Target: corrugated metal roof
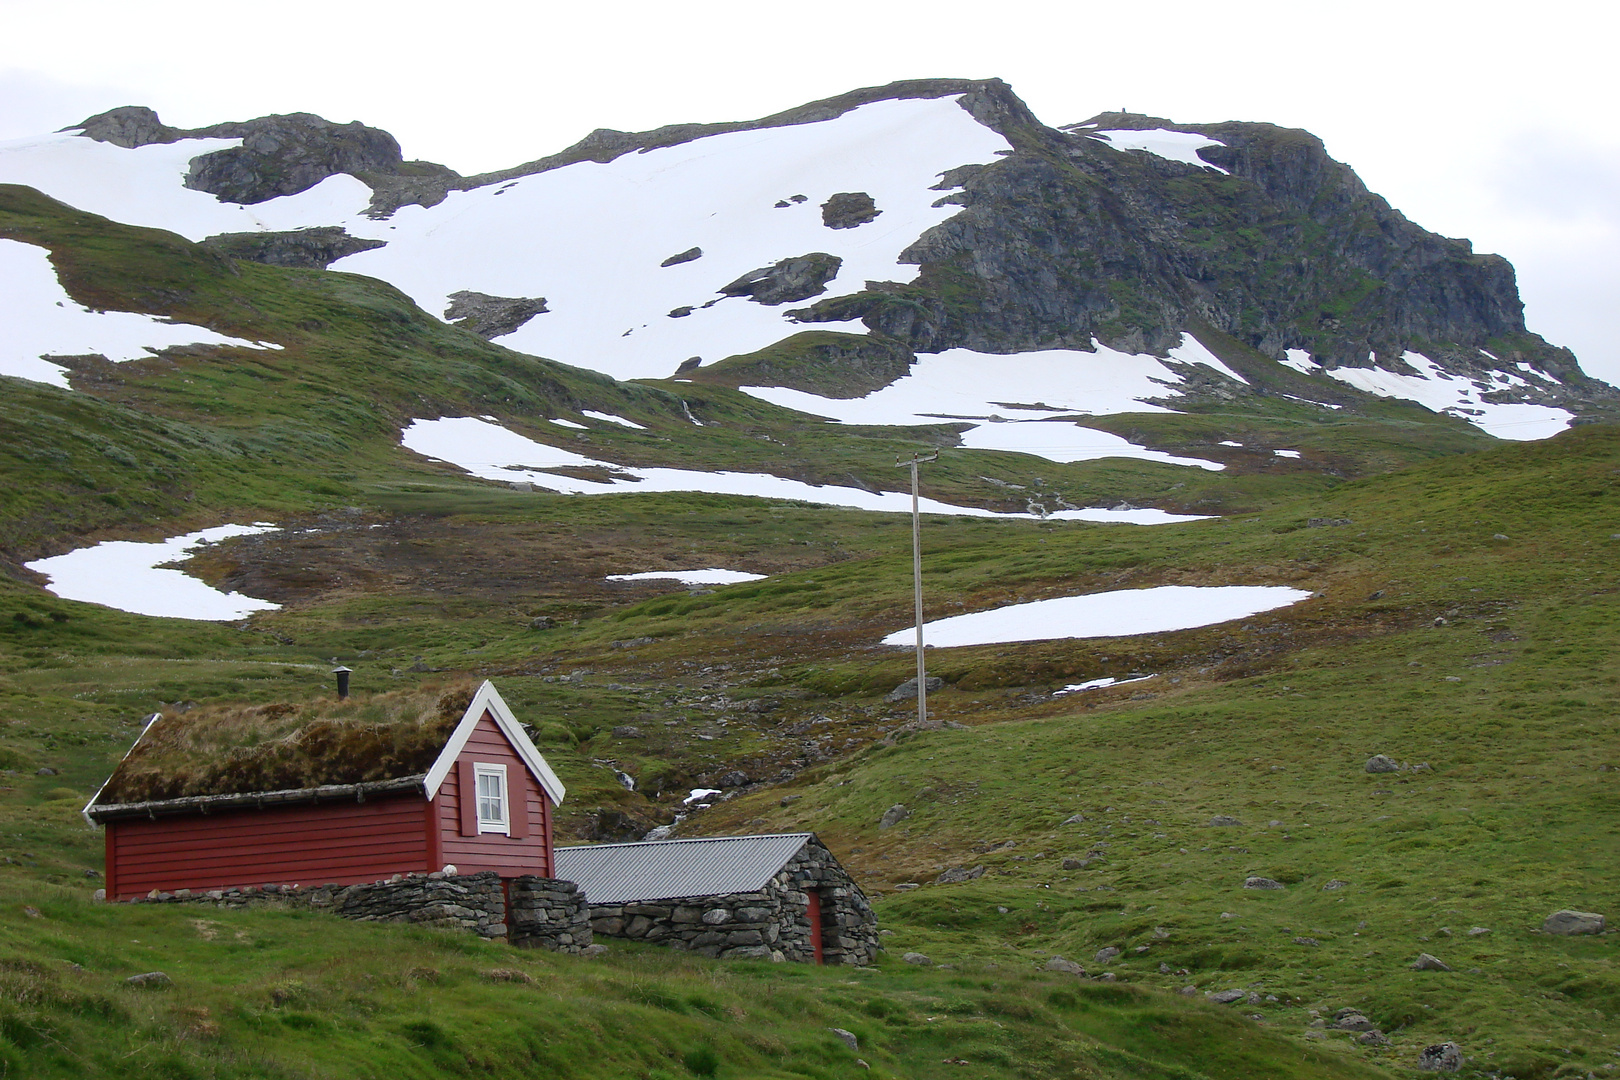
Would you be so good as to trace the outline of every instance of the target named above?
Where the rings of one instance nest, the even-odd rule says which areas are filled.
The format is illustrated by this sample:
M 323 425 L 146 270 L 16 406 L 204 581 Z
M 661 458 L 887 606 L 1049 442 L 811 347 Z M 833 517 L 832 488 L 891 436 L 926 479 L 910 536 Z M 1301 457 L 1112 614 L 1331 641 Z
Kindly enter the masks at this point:
M 556 878 L 579 883 L 589 904 L 620 903 L 749 892 L 761 889 L 812 836 L 811 832 L 755 836 L 704 838 L 562 848 L 556 850 Z

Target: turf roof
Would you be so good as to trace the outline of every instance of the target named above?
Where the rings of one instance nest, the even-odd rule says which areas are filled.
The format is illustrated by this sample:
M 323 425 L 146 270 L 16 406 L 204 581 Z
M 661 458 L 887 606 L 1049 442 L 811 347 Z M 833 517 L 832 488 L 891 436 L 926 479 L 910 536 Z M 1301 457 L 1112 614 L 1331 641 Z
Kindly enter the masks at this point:
M 95 802 L 103 806 L 191 797 L 308 789 L 325 785 L 381 782 L 427 772 L 472 701 L 476 686 L 458 682 L 344 700 L 327 698 L 299 704 L 231 705 L 165 712 L 149 725 L 114 772 Z

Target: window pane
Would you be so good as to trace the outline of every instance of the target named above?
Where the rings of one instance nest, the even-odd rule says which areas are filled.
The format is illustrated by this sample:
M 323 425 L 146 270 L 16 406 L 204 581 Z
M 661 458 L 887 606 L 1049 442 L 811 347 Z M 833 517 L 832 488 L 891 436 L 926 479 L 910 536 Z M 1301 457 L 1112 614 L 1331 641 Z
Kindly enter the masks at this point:
M 482 823 L 504 824 L 505 818 L 502 805 L 502 795 L 503 779 L 499 774 L 487 773 L 478 773 L 477 781 L 478 818 Z

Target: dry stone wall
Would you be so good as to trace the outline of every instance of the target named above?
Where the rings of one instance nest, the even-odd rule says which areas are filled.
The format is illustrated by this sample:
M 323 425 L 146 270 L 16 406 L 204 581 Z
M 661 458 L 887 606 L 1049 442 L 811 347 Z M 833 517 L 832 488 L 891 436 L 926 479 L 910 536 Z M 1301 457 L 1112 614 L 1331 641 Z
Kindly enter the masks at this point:
M 880 947 L 875 916 L 865 896 L 827 849 L 812 841 L 804 846 L 760 891 L 619 904 L 591 904 L 591 928 L 597 934 L 665 944 L 713 958 L 767 958 L 778 961 L 814 962 L 815 958 L 808 907 L 811 890 L 820 896 L 824 963 L 862 965 L 871 963 Z
M 432 874 L 402 874 L 371 883 L 343 886 L 330 884 L 314 887 L 271 885 L 204 891 L 156 892 L 137 899 L 133 903 L 207 903 L 217 907 L 282 906 L 329 912 L 339 917 L 359 921 L 393 922 L 470 931 L 488 939 L 508 939 L 513 945 L 573 953 L 583 952 L 593 944 L 589 909 L 576 883 L 526 876 L 504 881 L 492 871 L 472 875 Z

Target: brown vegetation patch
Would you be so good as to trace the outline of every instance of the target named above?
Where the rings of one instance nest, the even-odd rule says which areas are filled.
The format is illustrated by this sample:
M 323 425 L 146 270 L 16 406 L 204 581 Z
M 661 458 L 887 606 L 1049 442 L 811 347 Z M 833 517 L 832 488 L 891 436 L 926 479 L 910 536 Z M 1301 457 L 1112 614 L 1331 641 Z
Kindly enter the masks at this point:
M 97 801 L 105 805 L 201 796 L 304 789 L 326 785 L 377 782 L 426 772 L 472 700 L 471 683 L 429 684 L 415 689 L 343 700 L 324 699 L 304 704 L 224 705 L 164 714 L 150 726 L 112 776 Z

